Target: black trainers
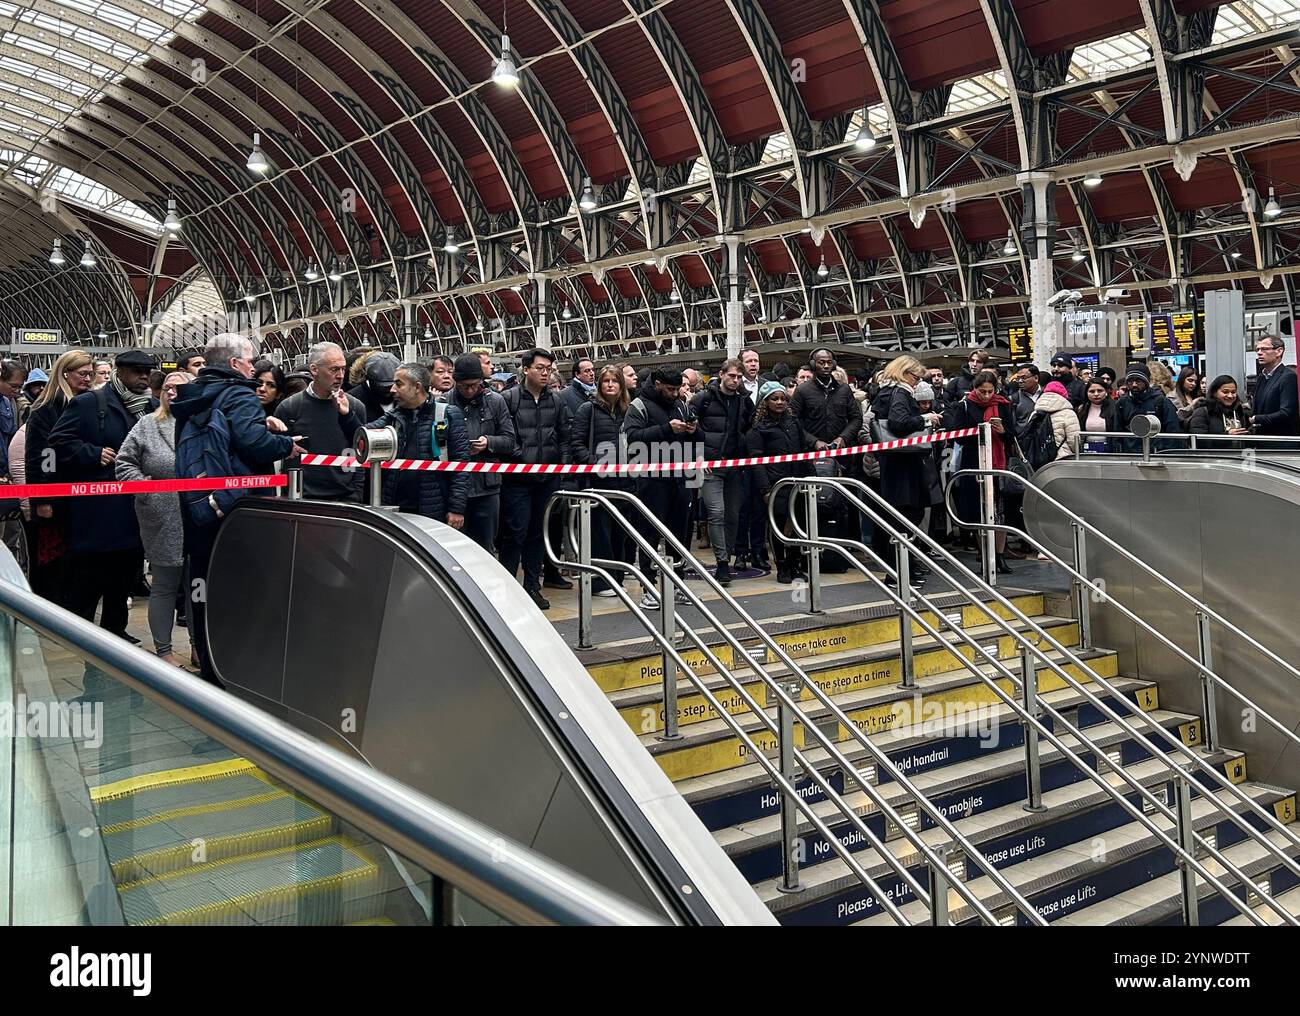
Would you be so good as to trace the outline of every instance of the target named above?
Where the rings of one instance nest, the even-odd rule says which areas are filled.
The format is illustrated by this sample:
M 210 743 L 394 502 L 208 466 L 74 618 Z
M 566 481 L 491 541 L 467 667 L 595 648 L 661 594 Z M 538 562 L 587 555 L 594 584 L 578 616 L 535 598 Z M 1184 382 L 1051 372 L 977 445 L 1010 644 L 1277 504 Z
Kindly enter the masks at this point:
M 540 610 L 545 611 L 549 610 L 551 606 L 550 602 L 546 598 L 539 589 L 531 589 L 526 591 L 529 597 Z
M 728 562 L 724 560 L 717 563 L 715 570 L 714 576 L 719 585 L 726 587 L 731 585 L 732 577 Z
M 558 573 L 553 576 L 546 578 L 543 583 L 544 587 L 565 590 L 573 589 L 575 584 Z
M 780 564 L 777 569 L 776 579 L 779 584 L 791 584 L 794 579 L 794 575 L 791 569 Z

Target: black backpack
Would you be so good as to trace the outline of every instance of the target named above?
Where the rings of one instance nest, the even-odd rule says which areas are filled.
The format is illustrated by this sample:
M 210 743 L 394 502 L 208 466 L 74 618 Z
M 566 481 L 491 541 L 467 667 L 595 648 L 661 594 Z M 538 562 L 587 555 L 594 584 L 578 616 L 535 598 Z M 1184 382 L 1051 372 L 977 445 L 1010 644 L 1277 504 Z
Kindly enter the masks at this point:
M 1019 443 L 1026 462 L 1035 471 L 1056 459 L 1060 448 L 1060 442 L 1056 441 L 1050 413 L 1035 411 Z

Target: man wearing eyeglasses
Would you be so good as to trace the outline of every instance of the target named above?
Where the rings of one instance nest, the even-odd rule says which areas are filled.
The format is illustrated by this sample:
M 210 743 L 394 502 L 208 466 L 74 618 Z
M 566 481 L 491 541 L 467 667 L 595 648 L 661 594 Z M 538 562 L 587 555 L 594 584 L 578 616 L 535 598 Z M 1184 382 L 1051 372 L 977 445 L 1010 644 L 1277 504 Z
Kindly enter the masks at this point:
M 1278 336 L 1264 336 L 1256 345 L 1259 371 L 1254 400 L 1254 430 L 1256 434 L 1289 436 L 1300 434 L 1300 398 L 1295 371 L 1283 363 L 1285 345 Z

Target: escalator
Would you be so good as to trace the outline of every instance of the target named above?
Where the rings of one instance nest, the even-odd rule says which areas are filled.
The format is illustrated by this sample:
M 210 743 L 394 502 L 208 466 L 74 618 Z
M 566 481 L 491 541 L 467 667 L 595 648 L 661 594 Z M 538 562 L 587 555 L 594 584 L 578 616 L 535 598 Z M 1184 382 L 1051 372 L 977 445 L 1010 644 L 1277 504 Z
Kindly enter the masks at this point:
M 1033 481 L 1048 495 L 1094 525 L 1194 598 L 1293 665 L 1300 661 L 1300 631 L 1291 594 L 1300 566 L 1300 546 L 1293 536 L 1300 519 L 1300 454 L 1279 451 L 1165 451 L 1147 463 L 1136 457 L 1109 455 L 1058 460 L 1039 471 Z M 1197 610 L 1118 554 L 1095 540 L 1087 545 L 1087 575 L 1103 582 L 1106 595 L 1135 610 L 1179 645 L 1197 645 Z M 1216 669 L 1230 678 L 1235 688 L 1295 730 L 1300 730 L 1300 681 L 1218 623 L 1209 626 Z M 1093 624 L 1097 640 L 1115 648 L 1127 673 L 1160 683 L 1163 700 L 1175 709 L 1201 709 L 1202 691 L 1196 673 L 1115 611 L 1103 611 Z M 1224 746 L 1250 753 L 1257 778 L 1272 785 L 1293 786 L 1300 782 L 1300 754 L 1290 742 L 1265 724 L 1252 724 L 1239 703 L 1219 693 Z M 1070 555 L 1073 538 L 1068 520 L 1030 490 L 1025 497 L 1025 516 L 1029 531 L 1060 553 Z
M 516 923 L 654 923 L 655 917 L 474 820 L 421 794 L 29 593 L 12 557 L 0 551 L 0 818 L 0 908 L 14 925 L 363 925 L 414 926 Z

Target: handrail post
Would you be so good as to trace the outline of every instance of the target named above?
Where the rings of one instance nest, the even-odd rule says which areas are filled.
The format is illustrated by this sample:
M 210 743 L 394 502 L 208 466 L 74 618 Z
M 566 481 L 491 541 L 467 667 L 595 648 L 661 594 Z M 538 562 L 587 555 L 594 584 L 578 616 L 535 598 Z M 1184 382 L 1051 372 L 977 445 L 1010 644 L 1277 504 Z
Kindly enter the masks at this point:
M 1217 713 L 1216 690 L 1207 673 L 1213 670 L 1213 659 L 1211 639 L 1210 618 L 1206 612 L 1198 610 L 1196 614 L 1197 625 L 1198 655 L 1203 669 L 1201 675 L 1203 714 L 1204 753 L 1211 754 L 1218 750 L 1219 744 Z
M 984 527 L 981 532 L 984 581 L 989 585 L 996 585 L 996 537 L 992 527 L 996 522 L 995 505 L 995 477 L 986 474 L 979 477 L 980 489 L 980 521 Z M 992 429 L 990 423 L 982 423 L 979 427 L 978 450 L 978 466 L 981 471 L 993 470 L 992 453 Z
M 815 547 L 819 540 L 817 486 L 813 484 L 806 484 L 806 529 L 810 546 L 803 548 L 807 555 L 808 571 L 808 613 L 813 614 L 823 613 L 820 605 L 821 592 L 820 551 Z
M 592 637 L 593 610 L 592 576 L 588 570 L 592 562 L 591 554 L 592 520 L 593 504 L 584 498 L 577 505 L 577 516 L 578 532 L 576 541 L 578 562 L 580 566 L 578 580 L 578 600 L 579 608 L 577 649 L 582 650 L 593 649 Z
M 675 640 L 676 619 L 675 614 L 675 587 L 670 574 L 672 563 L 668 556 L 666 545 L 662 541 L 659 545 L 659 557 L 658 592 L 660 603 L 660 632 L 670 646 Z M 665 648 L 662 652 L 664 721 L 662 733 L 656 739 L 666 741 L 679 740 L 682 735 L 678 732 L 677 668 L 672 652 Z
M 1186 775 L 1181 773 L 1174 778 L 1176 803 L 1177 830 L 1179 846 L 1190 856 L 1195 856 L 1195 851 L 1190 783 Z M 1181 870 L 1181 886 L 1183 925 L 1190 927 L 1199 925 L 1198 901 L 1196 883 L 1196 874 L 1191 865 L 1183 858 L 1179 858 L 1178 863 Z
M 1084 650 L 1092 649 L 1089 593 L 1082 578 L 1071 578 L 1071 584 L 1075 602 L 1075 615 L 1079 625 L 1080 648 Z M 1072 522 L 1074 567 L 1075 572 L 1082 577 L 1087 575 L 1087 557 L 1086 534 L 1081 524 L 1077 522 Z
M 799 881 L 799 868 L 798 807 L 792 795 L 782 793 L 780 803 L 782 851 L 782 879 L 779 888 L 782 893 L 796 893 L 804 890 Z M 794 756 L 794 713 L 782 700 L 778 704 L 779 765 L 781 774 L 793 787 L 797 777 Z M 798 680 L 787 680 L 779 682 L 783 688 L 793 699 L 799 695 L 800 687 Z
M 900 605 L 898 610 L 899 622 L 900 656 L 902 672 L 901 686 L 905 688 L 915 687 L 914 658 L 912 624 L 904 606 Z M 896 562 L 898 595 L 903 604 L 910 603 L 914 600 L 910 584 L 909 549 L 902 535 L 898 534 L 893 538 L 896 548 Z
M 1027 801 L 1023 807 L 1026 811 L 1036 813 L 1047 810 L 1042 802 L 1042 786 L 1038 731 L 1033 725 L 1023 720 L 1026 764 Z M 1041 710 L 1038 703 L 1038 674 L 1030 647 L 1022 644 L 1020 653 L 1023 705 L 1026 714 L 1036 719 L 1041 718 Z
M 933 849 L 940 862 L 937 866 L 932 861 L 928 867 L 928 884 L 927 888 L 930 898 L 929 925 L 933 927 L 950 927 L 948 897 L 951 875 L 947 866 L 953 849 L 948 844 L 936 844 Z

